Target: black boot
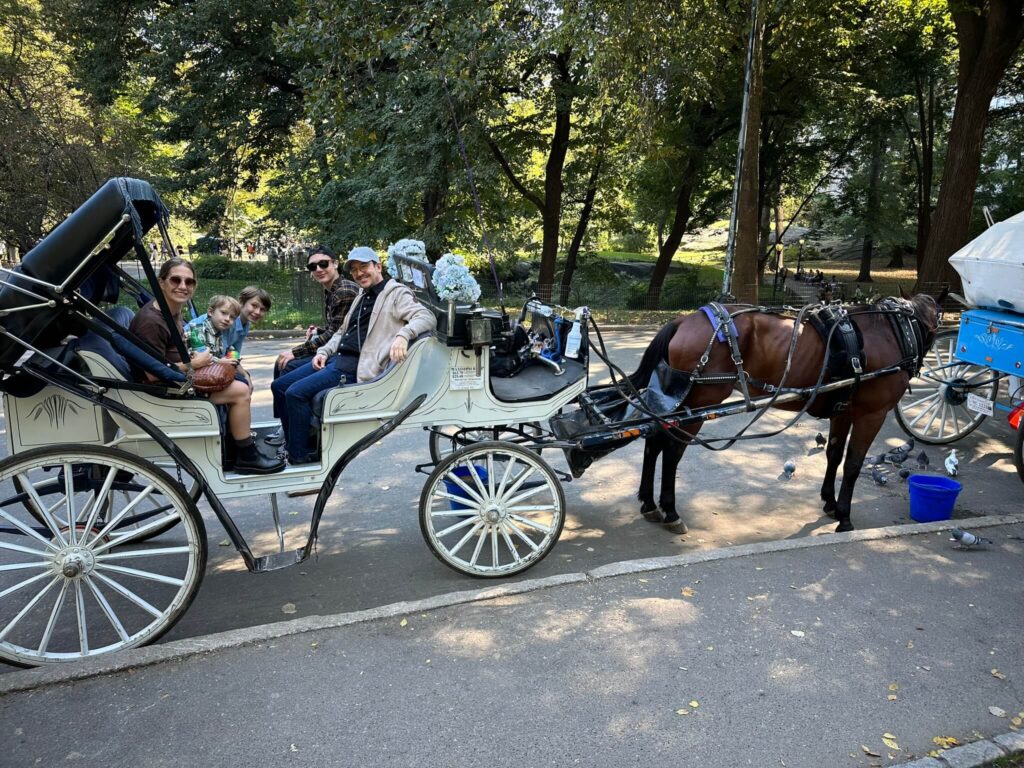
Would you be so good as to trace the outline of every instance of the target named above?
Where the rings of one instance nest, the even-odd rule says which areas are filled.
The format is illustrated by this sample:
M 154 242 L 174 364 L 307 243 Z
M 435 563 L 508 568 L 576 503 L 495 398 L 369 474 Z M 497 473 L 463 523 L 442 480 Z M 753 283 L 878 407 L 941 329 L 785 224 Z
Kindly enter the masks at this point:
M 285 462 L 278 457 L 272 458 L 266 457 L 258 451 L 251 436 L 241 441 L 236 441 L 236 454 L 234 471 L 240 474 L 269 474 L 281 471 L 285 466 Z

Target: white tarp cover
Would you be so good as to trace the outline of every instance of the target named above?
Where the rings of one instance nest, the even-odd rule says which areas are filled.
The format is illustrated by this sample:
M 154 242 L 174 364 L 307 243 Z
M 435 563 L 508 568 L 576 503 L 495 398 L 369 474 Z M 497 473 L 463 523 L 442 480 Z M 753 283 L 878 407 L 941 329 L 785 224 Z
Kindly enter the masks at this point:
M 950 257 L 949 261 L 962 278 L 965 298 L 973 306 L 1014 311 L 1024 314 L 1024 211 L 1001 222 L 995 224 Z

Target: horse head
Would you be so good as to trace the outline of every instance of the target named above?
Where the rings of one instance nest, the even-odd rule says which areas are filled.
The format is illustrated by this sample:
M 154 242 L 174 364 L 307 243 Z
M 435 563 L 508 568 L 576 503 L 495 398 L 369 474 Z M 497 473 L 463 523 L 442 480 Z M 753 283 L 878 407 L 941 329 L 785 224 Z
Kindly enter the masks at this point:
M 925 350 L 930 349 L 942 319 L 942 304 L 948 295 L 948 286 L 935 296 L 925 293 L 920 293 L 908 298 L 901 287 L 900 294 L 909 301 L 913 308 L 915 316 L 919 322 L 923 333 L 923 339 Z

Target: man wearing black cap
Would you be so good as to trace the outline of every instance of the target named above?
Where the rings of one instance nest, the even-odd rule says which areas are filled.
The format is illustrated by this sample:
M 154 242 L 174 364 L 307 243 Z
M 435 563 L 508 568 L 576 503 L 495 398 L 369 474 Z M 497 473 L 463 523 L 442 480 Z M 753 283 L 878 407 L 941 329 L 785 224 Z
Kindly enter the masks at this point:
M 411 290 L 403 284 L 384 276 L 378 255 L 369 247 L 356 247 L 348 254 L 347 265 L 361 290 L 336 333 L 318 349 L 311 362 L 277 379 L 272 385 L 275 407 L 281 414 L 291 464 L 307 463 L 316 458 L 310 455 L 309 434 L 313 399 L 317 393 L 341 384 L 366 381 L 379 375 L 390 362 L 398 363 L 406 359 L 409 341 L 436 328 L 436 318 L 431 311 L 417 302 Z

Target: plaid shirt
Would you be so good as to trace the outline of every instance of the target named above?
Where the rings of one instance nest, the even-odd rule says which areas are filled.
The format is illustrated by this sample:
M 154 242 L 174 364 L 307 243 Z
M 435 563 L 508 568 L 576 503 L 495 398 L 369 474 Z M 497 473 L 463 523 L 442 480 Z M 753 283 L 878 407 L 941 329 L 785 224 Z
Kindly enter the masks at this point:
M 324 327 L 318 329 L 310 339 L 293 348 L 292 352 L 295 357 L 312 357 L 319 348 L 328 342 L 341 325 L 353 301 L 359 293 L 359 286 L 355 283 L 339 276 L 330 290 L 325 290 L 324 309 Z
M 223 358 L 226 352 L 223 342 L 223 337 L 221 332 L 215 328 L 209 314 L 204 314 L 189 322 L 186 327 L 186 339 L 193 328 L 198 328 L 208 350 L 214 358 Z

